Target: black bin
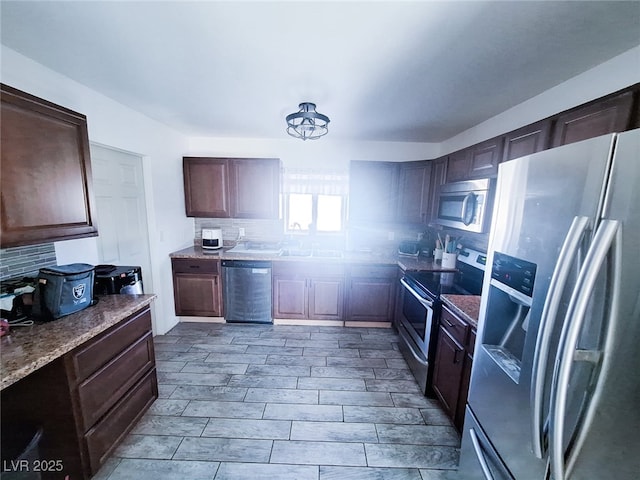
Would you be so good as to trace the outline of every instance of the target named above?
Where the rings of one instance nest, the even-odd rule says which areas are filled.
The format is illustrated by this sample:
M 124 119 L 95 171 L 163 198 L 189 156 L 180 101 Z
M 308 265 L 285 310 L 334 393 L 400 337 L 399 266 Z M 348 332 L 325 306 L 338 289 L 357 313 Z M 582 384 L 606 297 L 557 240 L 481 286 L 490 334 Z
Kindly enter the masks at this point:
M 41 469 L 39 451 L 39 445 L 42 435 L 42 428 L 30 425 L 1 424 L 1 467 L 0 478 L 3 480 L 37 480 L 41 479 L 40 471 Z

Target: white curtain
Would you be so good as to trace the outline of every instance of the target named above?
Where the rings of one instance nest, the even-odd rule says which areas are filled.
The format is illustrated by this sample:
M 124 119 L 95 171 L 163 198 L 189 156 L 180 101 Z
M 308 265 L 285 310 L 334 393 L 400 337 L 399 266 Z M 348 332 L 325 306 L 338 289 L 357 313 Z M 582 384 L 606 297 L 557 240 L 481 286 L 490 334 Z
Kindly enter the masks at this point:
M 348 191 L 349 178 L 348 171 L 339 171 L 312 169 L 285 169 L 283 175 L 283 193 L 288 194 L 292 193 L 313 194 L 338 195 L 347 195 Z

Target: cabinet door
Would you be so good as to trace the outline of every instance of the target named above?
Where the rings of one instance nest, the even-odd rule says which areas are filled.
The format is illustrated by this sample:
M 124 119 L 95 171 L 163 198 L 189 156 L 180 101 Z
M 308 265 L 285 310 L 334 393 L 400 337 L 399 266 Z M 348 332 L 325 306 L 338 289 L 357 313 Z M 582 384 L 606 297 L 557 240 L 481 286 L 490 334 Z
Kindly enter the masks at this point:
M 548 148 L 551 128 L 551 120 L 546 120 L 525 127 L 509 133 L 505 136 L 504 151 L 502 161 L 506 161 L 539 152 Z
M 430 196 L 431 176 L 432 166 L 431 162 L 411 162 L 402 164 L 399 171 L 398 194 L 398 220 L 405 223 L 426 223 L 428 216 L 428 212 Z
M 432 161 L 432 169 L 429 206 L 430 212 L 430 220 L 437 218 L 438 210 L 438 197 L 440 189 L 440 186 L 446 183 L 447 165 L 447 157 L 443 157 Z
M 627 130 L 630 124 L 633 101 L 633 92 L 627 92 L 615 97 L 589 104 L 562 114 L 556 119 L 552 142 L 552 146 L 555 147 L 610 133 L 619 132 Z
M 468 179 L 471 161 L 471 149 L 465 149 L 460 151 L 452 153 L 448 156 L 446 179 L 447 183 L 464 180 Z
M 349 216 L 350 223 L 385 222 L 396 222 L 398 181 L 399 164 L 388 162 L 352 161 L 350 165 Z
M 273 301 L 272 310 L 273 318 L 294 319 L 306 319 L 308 310 L 307 278 L 301 278 L 295 275 L 273 275 L 272 289 Z
M 310 279 L 309 284 L 308 317 L 312 319 L 337 320 L 343 320 L 344 290 L 344 277 L 321 277 Z
M 186 215 L 190 217 L 197 217 L 226 218 L 231 216 L 229 189 L 229 168 L 227 159 L 217 158 L 183 157 L 183 166 Z
M 433 388 L 436 394 L 441 401 L 445 409 L 453 419 L 456 412 L 460 389 L 465 352 L 463 347 L 458 344 L 448 333 L 447 331 L 440 327 L 438 337 L 433 378 Z
M 237 158 L 231 159 L 230 170 L 230 194 L 232 198 L 232 217 L 237 218 L 272 219 L 277 219 L 279 215 L 280 165 L 279 159 L 242 159 Z
M 93 236 L 97 236 L 86 117 L 80 114 L 2 84 L 0 115 L 2 119 L 0 173 L 0 198 L 2 206 L 0 236 L 1 248 Z
M 351 267 L 349 282 L 347 305 L 347 321 L 392 322 L 395 302 L 396 288 L 397 284 L 396 279 L 397 271 L 395 267 Z
M 504 137 L 500 136 L 483 142 L 472 147 L 470 157 L 470 168 L 468 176 L 469 179 L 480 178 L 493 177 L 497 175 L 498 165 L 502 158 Z
M 179 316 L 211 316 L 213 317 L 222 316 L 221 288 L 218 275 L 196 275 L 180 273 L 174 273 L 173 279 L 174 285 L 174 291 L 175 313 Z

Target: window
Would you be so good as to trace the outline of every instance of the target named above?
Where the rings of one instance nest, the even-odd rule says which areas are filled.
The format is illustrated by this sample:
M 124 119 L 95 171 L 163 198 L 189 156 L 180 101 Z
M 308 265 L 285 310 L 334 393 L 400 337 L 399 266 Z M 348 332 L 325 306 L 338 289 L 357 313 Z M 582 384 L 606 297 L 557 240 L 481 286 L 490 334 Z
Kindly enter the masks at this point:
M 346 173 L 309 170 L 286 170 L 284 178 L 285 226 L 287 233 L 341 233 L 344 226 L 347 187 L 348 183 L 348 177 Z

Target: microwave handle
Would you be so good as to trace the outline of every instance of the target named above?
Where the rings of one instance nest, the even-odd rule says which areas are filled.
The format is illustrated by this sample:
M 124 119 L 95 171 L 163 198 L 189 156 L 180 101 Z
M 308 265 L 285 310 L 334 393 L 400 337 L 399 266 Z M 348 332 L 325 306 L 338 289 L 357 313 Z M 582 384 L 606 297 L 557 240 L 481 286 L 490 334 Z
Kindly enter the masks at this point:
M 462 206 L 461 221 L 467 226 L 471 224 L 473 220 L 473 211 L 471 215 L 467 220 L 467 214 L 469 207 L 469 203 L 475 210 L 475 199 L 476 195 L 470 191 L 465 197 L 463 201 Z

